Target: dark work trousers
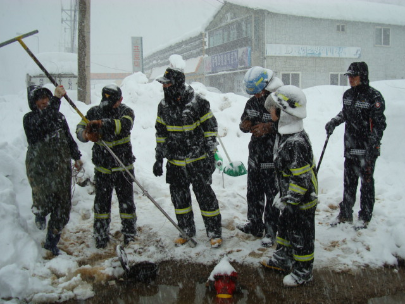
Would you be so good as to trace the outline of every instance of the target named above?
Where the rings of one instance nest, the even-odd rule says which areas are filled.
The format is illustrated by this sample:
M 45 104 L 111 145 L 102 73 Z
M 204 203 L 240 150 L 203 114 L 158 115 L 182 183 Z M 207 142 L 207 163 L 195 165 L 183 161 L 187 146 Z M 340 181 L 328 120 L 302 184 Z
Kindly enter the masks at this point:
M 350 158 L 346 157 L 344 165 L 344 189 L 343 200 L 340 204 L 340 216 L 351 220 L 356 197 L 359 176 L 361 178 L 360 199 L 360 210 L 358 214 L 359 219 L 368 222 L 371 220 L 375 201 L 375 195 L 374 180 L 373 176 L 376 162 L 376 158 L 366 161 L 363 156 L 354 156 Z
M 193 237 L 196 233 L 194 218 L 194 214 L 192 210 L 192 204 L 190 188 L 190 184 L 192 185 L 194 193 L 198 202 L 205 226 L 207 235 L 210 239 L 215 238 L 221 238 L 222 233 L 221 222 L 221 216 L 219 208 L 218 201 L 209 181 L 201 174 L 191 180 L 191 182 L 186 180 L 170 183 L 170 192 L 172 201 L 175 209 L 178 225 L 188 236 Z
M 281 267 L 287 268 L 289 264 L 292 265 L 292 272 L 299 277 L 307 279 L 312 275 L 314 256 L 315 224 L 315 213 L 316 207 L 305 210 L 299 209 L 299 206 L 295 206 L 288 204 L 281 213 L 278 227 L 277 244 L 277 248 L 273 257 Z
M 273 206 L 274 197 L 278 191 L 275 176 L 274 168 L 260 169 L 260 163 L 257 167 L 249 164 L 248 168 L 247 189 L 247 205 L 248 203 L 247 219 L 252 225 L 253 231 L 265 231 L 266 236 L 270 236 L 274 239 L 277 232 L 277 226 L 280 210 Z
M 134 203 L 133 184 L 131 179 L 126 172 L 114 172 L 111 174 L 105 174 L 95 170 L 95 186 L 96 192 L 94 204 L 94 233 L 96 240 L 108 240 L 109 226 L 111 219 L 111 205 L 113 189 L 115 189 L 118 198 L 121 221 L 122 226 L 121 230 L 124 235 L 136 235 L 136 208 Z M 133 174 L 134 174 L 134 170 L 128 170 Z

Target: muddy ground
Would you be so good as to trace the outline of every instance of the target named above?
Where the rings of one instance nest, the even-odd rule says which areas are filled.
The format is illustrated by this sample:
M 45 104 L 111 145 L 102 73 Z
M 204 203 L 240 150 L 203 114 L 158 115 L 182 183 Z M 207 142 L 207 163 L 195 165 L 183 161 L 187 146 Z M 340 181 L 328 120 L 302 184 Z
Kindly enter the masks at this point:
M 402 262 L 398 268 L 387 267 L 376 270 L 370 269 L 363 269 L 358 271 L 342 272 L 319 270 L 314 270 L 314 281 L 307 285 L 294 288 L 283 287 L 282 280 L 284 276 L 262 268 L 259 264 L 257 268 L 231 263 L 238 273 L 238 283 L 240 287 L 240 292 L 234 295 L 232 301 L 224 302 L 238 304 L 247 303 L 251 304 L 274 303 L 354 303 L 362 304 L 370 303 L 405 303 L 405 266 Z M 195 303 L 222 303 L 215 299 L 216 292 L 207 288 L 205 283 L 215 265 L 186 264 L 182 265 L 171 261 L 160 263 L 157 277 L 152 283 L 146 284 L 134 281 L 115 280 L 104 284 L 98 284 L 94 285 L 95 296 L 85 301 L 70 301 L 65 303 L 107 304 L 112 303 L 162 303 L 169 304 L 174 303 L 178 304 Z M 394 296 L 387 299 L 372 299 L 385 296 Z

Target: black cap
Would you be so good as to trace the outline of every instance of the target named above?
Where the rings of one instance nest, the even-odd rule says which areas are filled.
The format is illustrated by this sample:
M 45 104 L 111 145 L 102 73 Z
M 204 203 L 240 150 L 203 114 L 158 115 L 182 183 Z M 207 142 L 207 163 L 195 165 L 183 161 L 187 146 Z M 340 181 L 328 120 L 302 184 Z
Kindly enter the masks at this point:
M 345 75 L 350 76 L 368 76 L 368 67 L 366 63 L 364 62 L 353 62 L 349 67 Z
M 119 100 L 122 96 L 122 92 L 120 88 L 116 85 L 115 84 L 111 84 L 106 86 L 102 89 L 102 101 L 104 101 L 106 100 L 115 102 Z
M 167 83 L 176 84 L 183 84 L 185 81 L 185 76 L 183 72 L 177 69 L 169 67 L 170 68 L 167 68 L 164 74 L 164 76 L 156 79 L 159 82 L 163 84 L 169 84 Z

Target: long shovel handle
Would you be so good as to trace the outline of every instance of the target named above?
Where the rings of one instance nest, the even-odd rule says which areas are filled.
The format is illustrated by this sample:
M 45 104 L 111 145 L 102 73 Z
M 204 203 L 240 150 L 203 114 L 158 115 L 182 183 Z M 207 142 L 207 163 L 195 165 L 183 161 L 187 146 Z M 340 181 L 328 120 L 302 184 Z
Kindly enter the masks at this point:
M 218 139 L 222 147 L 223 148 L 229 162 L 230 164 L 231 162 L 230 158 L 223 143 L 220 137 L 221 136 L 217 136 Z
M 58 84 L 54 78 L 52 76 L 45 68 L 41 63 L 30 50 L 22 40 L 23 35 L 15 38 L 21 45 L 38 66 L 44 73 L 48 78 L 54 85 L 57 88 Z M 87 124 L 89 122 L 87 118 L 83 115 L 70 98 L 66 93 L 64 97 L 68 102 L 76 111 Z
M 149 198 L 155 205 L 166 217 L 181 233 L 182 237 L 190 241 L 190 246 L 194 248 L 197 244 L 197 242 L 186 234 L 170 217 L 161 207 L 149 194 L 140 184 L 136 179 L 134 175 L 129 171 L 121 161 L 104 141 L 100 140 L 102 144 L 113 157 L 127 173 L 139 187 L 143 192 L 143 194 Z M 29 55 L 55 86 L 57 88 L 58 84 L 52 76 L 48 72 L 35 56 L 29 49 L 22 40 L 23 36 L 29 35 L 27 34 L 12 39 L 11 43 L 17 40 L 27 52 Z M 65 93 L 64 97 L 69 103 L 76 111 L 87 124 L 89 121 L 80 111 L 69 97 Z
M 324 155 L 324 151 L 325 152 L 328 141 L 331 134 L 328 134 L 325 142 L 324 145 L 319 161 L 317 166 L 316 171 L 318 173 L 320 166 Z

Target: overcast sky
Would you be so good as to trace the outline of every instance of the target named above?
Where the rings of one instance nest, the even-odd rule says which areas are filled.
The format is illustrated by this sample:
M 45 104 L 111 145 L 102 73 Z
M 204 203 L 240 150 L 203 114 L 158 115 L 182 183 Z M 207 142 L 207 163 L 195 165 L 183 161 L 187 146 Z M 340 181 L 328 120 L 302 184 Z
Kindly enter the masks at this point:
M 223 0 L 91 0 L 91 50 L 92 72 L 131 72 L 131 36 L 143 36 L 144 54 L 147 55 L 181 38 L 195 34 L 207 24 L 221 5 Z M 66 24 L 61 22 L 62 17 L 66 18 L 67 14 L 62 14 L 61 8 L 69 9 L 71 0 L 0 0 L 0 43 L 13 38 L 19 34 L 38 30 L 39 33 L 24 40 L 33 53 L 44 52 L 59 52 L 64 50 L 65 45 L 68 45 L 70 32 Z M 16 83 L 11 79 L 18 77 L 20 82 L 24 76 L 23 70 L 26 64 L 31 60 L 19 44 L 15 43 L 0 49 L 0 90 L 8 93 Z M 384 2 L 405 5 L 405 0 L 367 0 L 375 2 Z M 340 0 L 347 2 L 350 6 L 350 0 Z

